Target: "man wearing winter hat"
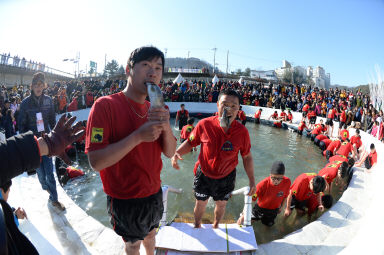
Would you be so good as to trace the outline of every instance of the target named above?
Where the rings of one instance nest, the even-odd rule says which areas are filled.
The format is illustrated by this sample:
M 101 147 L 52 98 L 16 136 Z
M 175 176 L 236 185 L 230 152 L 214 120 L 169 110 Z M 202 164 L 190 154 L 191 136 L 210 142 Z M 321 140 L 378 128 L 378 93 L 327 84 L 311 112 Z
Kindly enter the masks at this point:
M 284 176 L 285 172 L 285 167 L 282 161 L 275 161 L 271 168 L 270 175 L 257 184 L 256 189 L 256 193 L 252 197 L 253 201 L 257 201 L 253 208 L 252 213 L 252 220 L 261 220 L 262 223 L 267 226 L 272 226 L 276 217 L 281 211 L 281 209 L 289 193 L 291 181 L 288 177 Z M 242 213 L 237 222 L 239 225 L 243 223 L 244 217 Z

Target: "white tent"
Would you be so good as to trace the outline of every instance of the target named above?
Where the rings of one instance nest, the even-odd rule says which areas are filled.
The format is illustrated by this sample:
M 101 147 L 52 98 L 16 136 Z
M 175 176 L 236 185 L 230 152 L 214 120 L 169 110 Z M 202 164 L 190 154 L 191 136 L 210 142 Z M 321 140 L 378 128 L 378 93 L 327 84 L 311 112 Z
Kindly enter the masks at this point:
M 174 79 L 173 83 L 179 84 L 185 80 L 181 75 L 180 72 L 177 77 Z
M 212 80 L 212 83 L 215 84 L 218 82 L 219 82 L 219 79 L 216 74 Z

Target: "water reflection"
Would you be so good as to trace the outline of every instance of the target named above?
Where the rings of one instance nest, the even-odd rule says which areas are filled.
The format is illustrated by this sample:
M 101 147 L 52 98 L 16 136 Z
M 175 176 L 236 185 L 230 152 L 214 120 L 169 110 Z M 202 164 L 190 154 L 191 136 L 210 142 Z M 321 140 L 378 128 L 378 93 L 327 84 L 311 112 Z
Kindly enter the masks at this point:
M 286 130 L 278 129 L 263 125 L 256 125 L 247 122 L 247 127 L 250 133 L 252 147 L 251 151 L 254 159 L 256 183 L 260 181 L 269 175 L 270 167 L 275 160 L 281 160 L 285 163 L 287 176 L 293 181 L 300 174 L 304 172 L 318 172 L 326 163 L 325 159 L 321 157 L 320 150 L 308 139 Z M 200 149 L 183 156 L 183 160 L 179 162 L 180 170 L 173 169 L 168 158 L 163 157 L 164 167 L 161 176 L 163 184 L 170 185 L 177 188 L 183 188 L 184 192 L 178 195 L 169 192 L 168 203 L 168 220 L 193 222 L 194 195 L 192 190 L 193 180 L 193 169 Z M 72 199 L 83 209 L 106 226 L 110 227 L 108 215 L 106 209 L 106 196 L 102 189 L 101 181 L 98 173 L 90 170 L 86 154 L 79 154 L 79 167 L 84 170 L 85 175 L 68 182 L 64 188 Z M 293 231 L 302 227 L 309 222 L 306 216 L 300 218 L 294 210 L 292 215 L 285 220 L 283 213 L 279 214 L 273 227 L 267 227 L 259 222 L 252 223 L 253 225 L 258 243 L 263 243 L 280 238 Z M 235 222 L 242 210 L 244 198 L 237 195 L 228 201 L 224 222 Z M 236 189 L 248 185 L 248 179 L 242 164 L 240 156 L 237 171 Z M 211 223 L 213 219 L 214 202 L 210 201 L 203 219 L 203 223 Z M 174 131 L 175 136 L 179 138 L 180 131 Z M 341 194 L 334 194 L 337 200 Z M 170 123 L 175 123 L 173 118 Z

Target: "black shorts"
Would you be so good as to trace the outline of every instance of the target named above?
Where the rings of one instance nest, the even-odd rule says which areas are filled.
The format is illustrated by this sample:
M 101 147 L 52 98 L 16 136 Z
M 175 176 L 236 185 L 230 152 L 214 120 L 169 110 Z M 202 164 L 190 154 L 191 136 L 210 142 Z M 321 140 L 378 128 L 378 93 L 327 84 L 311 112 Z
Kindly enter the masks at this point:
M 339 125 L 339 129 L 343 127 L 345 124 L 345 122 L 340 122 Z
M 304 118 L 307 116 L 307 112 L 303 112 L 302 115 L 303 119 Z
M 326 123 L 324 124 L 331 126 L 333 126 L 333 120 L 331 118 L 327 118 Z
M 299 135 L 302 135 L 303 133 L 303 131 L 301 130 L 299 130 L 297 131 Z
M 322 141 L 320 141 L 319 146 L 322 151 L 324 151 L 326 148 L 326 144 Z
M 252 210 L 252 220 L 261 220 L 262 224 L 269 226 L 275 225 L 274 224 L 275 222 L 274 221 L 276 217 L 278 214 L 279 209 L 267 209 L 259 207 L 257 203 L 256 203 Z
M 364 162 L 364 165 L 366 169 L 370 169 L 372 166 L 372 165 L 371 161 L 369 157 L 367 157 Z
M 235 168 L 231 173 L 224 177 L 220 179 L 213 179 L 205 176 L 199 167 L 194 178 L 194 182 L 193 186 L 195 193 L 195 199 L 205 201 L 211 196 L 214 201 L 223 200 L 227 201 L 230 197 L 231 193 L 235 188 L 236 172 Z
M 107 196 L 107 207 L 110 217 L 110 222 L 115 232 L 122 237 L 124 241 L 133 243 L 139 240 L 143 240 L 153 229 L 158 228 L 164 210 L 163 206 L 162 189 L 160 188 L 159 192 L 145 198 L 127 199 L 118 199 Z
M 314 116 L 310 118 L 310 124 L 315 124 L 316 122 L 317 116 Z
M 292 195 L 292 198 L 290 208 L 293 209 L 297 209 L 302 210 L 304 211 L 307 206 L 308 208 L 308 200 L 306 200 L 300 201 L 296 199 L 295 195 Z
M 255 123 L 259 124 L 260 122 L 260 118 L 255 118 Z

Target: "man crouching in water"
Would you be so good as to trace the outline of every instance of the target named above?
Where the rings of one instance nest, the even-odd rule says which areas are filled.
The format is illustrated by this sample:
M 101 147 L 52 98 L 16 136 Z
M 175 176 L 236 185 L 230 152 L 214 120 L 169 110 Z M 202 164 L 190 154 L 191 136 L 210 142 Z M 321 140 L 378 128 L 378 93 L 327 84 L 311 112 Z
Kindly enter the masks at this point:
M 169 123 L 169 111 L 163 107 L 152 108 L 146 98 L 148 93 L 146 83 L 159 84 L 162 77 L 164 64 L 164 54 L 155 47 L 142 47 L 133 51 L 129 58 L 126 71 L 128 80 L 126 88 L 121 92 L 100 98 L 96 101 L 91 109 L 87 125 L 86 140 L 86 149 L 91 167 L 100 173 L 104 191 L 107 195 L 107 208 L 114 231 L 121 236 L 125 243 L 125 250 L 127 254 L 138 254 L 142 241 L 147 254 L 154 254 L 155 244 L 155 236 L 163 211 L 163 206 L 160 174 L 162 167 L 161 153 L 168 157 L 174 155 L 176 147 L 176 141 Z
M 240 152 L 242 157 L 244 168 L 249 179 L 249 184 L 250 190 L 248 196 L 254 194 L 256 189 L 254 177 L 254 169 L 252 156 L 250 151 L 251 145 L 248 130 L 241 124 L 235 120 L 237 116 L 239 108 L 239 96 L 234 90 L 222 90 L 219 95 L 219 101 L 217 102 L 218 112 L 218 116 L 209 117 L 200 121 L 190 135 L 188 139 L 181 144 L 172 158 L 172 167 L 179 169 L 177 161 L 182 159 L 182 155 L 190 152 L 192 148 L 201 145 L 200 153 L 194 169 L 194 188 L 196 201 L 194 210 L 195 226 L 198 229 L 201 225 L 201 220 L 205 210 L 209 197 L 212 197 L 215 202 L 214 219 L 213 227 L 218 228 L 219 224 L 225 213 L 226 204 L 235 186 L 236 171 L 236 167 L 238 163 L 238 153 Z

